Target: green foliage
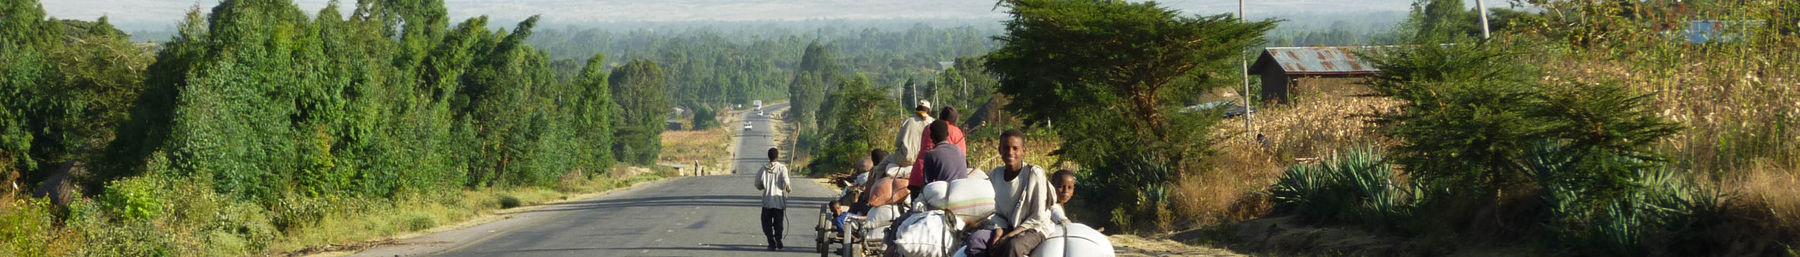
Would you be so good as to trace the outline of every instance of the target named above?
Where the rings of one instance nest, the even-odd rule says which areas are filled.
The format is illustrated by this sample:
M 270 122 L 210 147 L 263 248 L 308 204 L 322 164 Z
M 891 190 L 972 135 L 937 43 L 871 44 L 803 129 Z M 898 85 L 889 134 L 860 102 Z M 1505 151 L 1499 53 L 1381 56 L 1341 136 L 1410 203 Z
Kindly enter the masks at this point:
M 816 128 L 821 125 L 817 121 L 821 109 L 829 99 L 826 98 L 826 91 L 833 82 L 839 80 L 839 68 L 832 56 L 832 52 L 824 45 L 814 42 L 806 47 L 800 67 L 789 86 L 790 104 L 787 119 L 806 128 Z
M 1337 153 L 1318 164 L 1300 164 L 1289 167 L 1269 190 L 1277 212 L 1291 213 L 1311 222 L 1362 224 L 1385 229 L 1400 228 L 1412 217 L 1418 194 L 1395 180 L 1395 171 L 1374 148 L 1359 148 Z
M 888 122 L 892 121 L 888 118 L 899 116 L 892 104 L 892 100 L 872 85 L 866 77 L 859 74 L 852 79 L 843 82 L 830 98 L 833 102 L 834 110 L 829 121 L 834 123 L 824 134 L 801 134 L 821 138 L 822 142 L 818 157 L 805 168 L 815 174 L 823 174 L 852 171 L 854 160 L 866 157 L 872 147 L 881 147 L 891 143 L 891 136 L 884 133 L 892 130 Z
M 100 200 L 105 207 L 107 212 L 117 214 L 120 218 L 130 221 L 139 221 L 157 217 L 164 213 L 164 205 L 160 199 L 167 195 L 163 193 L 160 178 L 150 177 L 117 180 L 109 184 L 105 194 L 101 196 Z
M 1514 46 L 1461 42 L 1452 44 L 1424 45 L 1382 52 L 1368 56 L 1384 72 L 1371 80 L 1371 86 L 1380 94 L 1405 101 L 1398 111 L 1377 118 L 1378 130 L 1401 141 L 1395 148 L 1396 162 L 1405 166 L 1419 180 L 1435 184 L 1460 186 L 1470 192 L 1479 192 L 1531 182 L 1519 163 L 1540 141 L 1596 153 L 1614 154 L 1652 161 L 1659 159 L 1646 148 L 1659 139 L 1675 133 L 1680 128 L 1645 108 L 1647 95 L 1637 94 L 1611 83 L 1568 83 L 1544 85 L 1519 61 Z M 1580 179 L 1604 193 L 1619 190 L 1630 175 L 1595 171 L 1555 175 L 1559 179 Z
M 1481 30 L 1478 12 L 1483 11 L 1465 7 L 1464 2 L 1455 0 L 1419 0 L 1414 3 L 1406 25 L 1412 30 L 1414 37 L 1443 39 L 1455 37 L 1480 36 Z
M 936 90 L 932 90 L 934 94 L 928 98 L 933 100 L 934 106 L 952 106 L 957 108 L 965 119 L 971 118 L 976 111 L 989 101 L 998 86 L 998 80 L 983 65 L 984 61 L 977 57 L 959 57 L 954 60 L 955 64 L 950 69 L 940 72 L 933 83 Z M 967 120 L 958 120 L 953 123 L 962 127 Z
M 632 61 L 614 69 L 609 77 L 611 92 L 620 108 L 616 119 L 618 123 L 613 150 L 619 161 L 641 165 L 653 165 L 660 151 L 660 134 L 664 129 L 673 105 L 666 92 L 666 77 L 658 64 L 642 59 Z
M 610 85 L 607 80 L 608 72 L 605 68 L 603 55 L 597 54 L 588 59 L 580 74 L 575 79 L 572 89 L 580 93 L 581 97 L 577 101 L 577 106 L 573 109 L 576 121 L 573 125 L 578 130 L 577 135 L 580 139 L 578 148 L 580 152 L 579 165 L 591 173 L 607 172 L 616 161 L 613 152 L 614 136 L 612 132 L 617 125 L 615 121 L 618 107 L 613 99 Z
M 1242 49 L 1261 44 L 1262 34 L 1274 26 L 1274 21 L 1240 22 L 1228 15 L 1186 17 L 1153 2 L 1122 2 L 1023 0 L 1002 2 L 1014 17 L 1006 23 L 1008 34 L 999 38 L 1005 45 L 986 56 L 986 68 L 1000 75 L 999 90 L 1012 98 L 1007 107 L 1031 123 L 1054 121 L 1054 128 L 1063 140 L 1057 154 L 1080 163 L 1105 167 L 1106 176 L 1130 178 L 1141 192 L 1133 193 L 1147 199 L 1125 207 L 1136 210 L 1152 210 L 1161 205 L 1160 189 L 1171 179 L 1200 168 L 1199 160 L 1208 153 L 1206 130 L 1219 119 L 1210 115 L 1177 113 L 1183 100 L 1211 89 L 1233 84 L 1237 63 L 1233 61 Z
M 1110 157 L 1106 162 L 1094 165 L 1090 172 L 1078 172 L 1077 197 L 1081 199 L 1120 199 L 1115 201 L 1098 201 L 1086 203 L 1085 208 L 1101 210 L 1111 210 L 1110 224 L 1116 225 L 1126 228 L 1152 228 L 1161 224 L 1153 224 L 1153 222 L 1172 218 L 1157 211 L 1173 204 L 1169 184 L 1179 169 L 1173 163 L 1157 158 L 1157 153 L 1135 151 Z
M 718 110 L 711 106 L 704 105 L 693 108 L 692 117 L 693 130 L 701 130 L 717 128 L 721 126 L 719 122 L 718 117 L 720 114 Z
M 1508 48 L 1463 41 L 1451 44 L 1424 45 L 1364 55 L 1377 67 L 1385 71 L 1371 78 L 1370 87 L 1380 94 L 1404 101 L 1399 111 L 1377 118 L 1378 131 L 1402 140 L 1393 148 L 1394 162 L 1403 165 L 1416 180 L 1447 185 L 1456 184 L 1470 191 L 1484 191 L 1500 184 L 1517 182 L 1519 176 L 1512 160 L 1530 147 L 1529 140 L 1551 129 L 1540 117 L 1531 117 L 1528 113 L 1541 95 L 1534 84 L 1530 84 L 1531 74 Z
M 1627 156 L 1601 151 L 1565 148 L 1545 143 L 1524 163 L 1543 184 L 1542 200 L 1546 206 L 1544 226 L 1546 236 L 1542 242 L 1552 247 L 1587 256 L 1642 256 L 1655 252 L 1683 255 L 1700 255 L 1729 243 L 1699 237 L 1702 230 L 1720 225 L 1723 217 L 1722 192 L 1699 185 L 1690 176 Z M 1565 178 L 1571 174 L 1594 173 L 1625 177 L 1617 181 L 1601 181 Z M 1622 183 L 1623 188 L 1610 188 L 1605 183 Z
M 436 227 L 438 224 L 435 217 L 429 213 L 423 212 L 410 212 L 402 216 L 403 218 L 401 226 L 407 231 L 417 231 Z
M 1386 49 L 1363 56 L 1384 72 L 1371 79 L 1370 85 L 1378 94 L 1404 101 L 1396 110 L 1378 115 L 1376 130 L 1396 140 L 1394 163 L 1404 166 L 1419 188 L 1439 189 L 1415 194 L 1438 213 L 1454 213 L 1437 219 L 1463 219 L 1460 215 L 1488 208 L 1501 198 L 1498 192 L 1537 192 L 1546 211 L 1539 221 L 1549 249 L 1587 255 L 1642 256 L 1655 249 L 1690 250 L 1718 246 L 1692 238 L 1692 228 L 1717 221 L 1717 195 L 1695 186 L 1685 173 L 1663 169 L 1664 159 L 1650 147 L 1683 129 L 1650 110 L 1649 96 L 1609 81 L 1589 82 L 1548 77 L 1530 68 L 1519 54 L 1534 45 L 1526 43 L 1473 42 L 1464 38 L 1444 43 L 1427 38 L 1418 45 Z
M 506 209 L 515 208 L 521 206 L 522 204 L 521 200 L 514 196 L 508 195 L 504 195 L 499 198 L 498 203 L 501 209 Z
M 0 40 L 0 71 L 6 75 L 0 76 L 0 116 L 0 173 L 3 180 L 21 179 L 34 182 L 46 178 L 49 174 L 35 171 L 38 165 L 89 161 L 92 150 L 103 147 L 111 138 L 112 127 L 125 117 L 124 112 L 139 91 L 143 75 L 140 71 L 151 61 L 146 49 L 130 43 L 125 34 L 112 27 L 104 17 L 95 22 L 46 19 L 37 1 L 12 1 L 0 5 L 0 30 L 6 30 Z
M 13 256 L 50 256 L 53 245 L 46 244 L 57 234 L 45 232 L 56 230 L 56 218 L 50 211 L 54 206 L 46 199 L 37 199 L 29 198 L 0 203 L 0 255 Z

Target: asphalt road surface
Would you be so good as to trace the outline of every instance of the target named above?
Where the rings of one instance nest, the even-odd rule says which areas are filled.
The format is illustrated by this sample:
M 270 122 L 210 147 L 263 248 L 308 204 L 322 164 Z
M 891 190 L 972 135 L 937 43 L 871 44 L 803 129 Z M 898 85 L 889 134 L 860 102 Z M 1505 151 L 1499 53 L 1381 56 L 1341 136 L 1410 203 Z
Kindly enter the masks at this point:
M 355 254 L 385 256 L 423 254 L 442 256 L 811 256 L 817 256 L 814 240 L 819 207 L 836 193 L 802 177 L 793 178 L 793 196 L 788 200 L 786 250 L 768 251 L 758 221 L 761 205 L 760 192 L 754 188 L 755 173 L 767 162 L 766 152 L 772 145 L 768 118 L 751 112 L 746 115 L 753 128 L 740 137 L 733 175 L 674 178 L 639 188 L 589 200 L 567 202 L 517 214 L 521 217 L 405 240 L 415 245 L 436 245 L 401 251 L 373 249 Z M 771 111 L 783 106 L 769 106 Z M 744 124 L 733 124 L 740 130 Z

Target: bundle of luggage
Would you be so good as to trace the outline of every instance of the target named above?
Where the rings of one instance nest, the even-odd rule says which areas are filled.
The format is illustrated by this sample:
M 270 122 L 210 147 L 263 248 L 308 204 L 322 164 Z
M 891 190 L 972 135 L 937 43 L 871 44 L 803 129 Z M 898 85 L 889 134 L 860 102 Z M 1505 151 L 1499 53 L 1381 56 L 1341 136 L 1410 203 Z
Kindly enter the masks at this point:
M 923 257 L 937 257 L 966 256 L 966 242 L 970 233 L 989 220 L 995 212 L 995 190 L 987 179 L 962 179 L 948 182 L 943 181 L 928 183 L 914 202 L 913 208 L 899 218 L 894 224 L 893 234 L 887 238 L 891 241 L 888 254 L 892 256 Z M 1085 225 L 1074 223 L 1063 224 L 1055 235 L 1048 235 L 1033 253 L 1033 256 L 1114 256 L 1112 245 L 1105 235 Z

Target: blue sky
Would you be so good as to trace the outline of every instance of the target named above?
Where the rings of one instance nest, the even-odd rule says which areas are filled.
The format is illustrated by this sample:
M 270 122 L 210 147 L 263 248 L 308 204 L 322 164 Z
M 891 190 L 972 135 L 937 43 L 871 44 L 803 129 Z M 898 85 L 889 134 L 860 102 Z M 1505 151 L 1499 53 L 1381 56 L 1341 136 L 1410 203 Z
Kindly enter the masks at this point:
M 806 20 L 813 19 L 969 19 L 1000 18 L 1004 13 L 994 9 L 994 0 L 753 0 L 445 0 L 454 21 L 480 15 L 487 15 L 499 21 L 518 20 L 538 13 L 551 22 L 670 21 Z M 187 10 L 194 8 L 209 9 L 219 0 L 43 0 L 43 4 L 49 15 L 60 18 L 90 20 L 104 15 L 127 30 L 172 27 Z M 1246 0 L 1248 16 L 1254 18 L 1280 14 L 1308 13 L 1313 14 L 1406 10 L 1412 0 Z M 1165 0 L 1162 4 L 1191 14 L 1236 12 L 1237 0 Z M 294 0 L 304 10 L 321 10 L 330 0 Z M 341 0 L 347 7 L 356 0 Z M 1488 0 L 1492 4 L 1499 4 L 1497 0 Z

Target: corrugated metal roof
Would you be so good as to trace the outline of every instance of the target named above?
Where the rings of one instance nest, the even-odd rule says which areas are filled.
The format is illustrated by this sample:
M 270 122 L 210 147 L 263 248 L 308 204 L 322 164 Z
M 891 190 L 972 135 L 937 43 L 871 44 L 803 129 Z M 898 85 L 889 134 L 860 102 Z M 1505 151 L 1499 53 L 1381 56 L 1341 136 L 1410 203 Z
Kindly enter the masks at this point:
M 1375 67 L 1366 64 L 1355 56 L 1354 52 L 1366 48 L 1359 46 L 1346 46 L 1344 47 L 1270 47 L 1265 50 L 1255 65 L 1259 70 L 1271 60 L 1289 74 L 1300 75 L 1329 75 L 1372 74 L 1378 71 Z

